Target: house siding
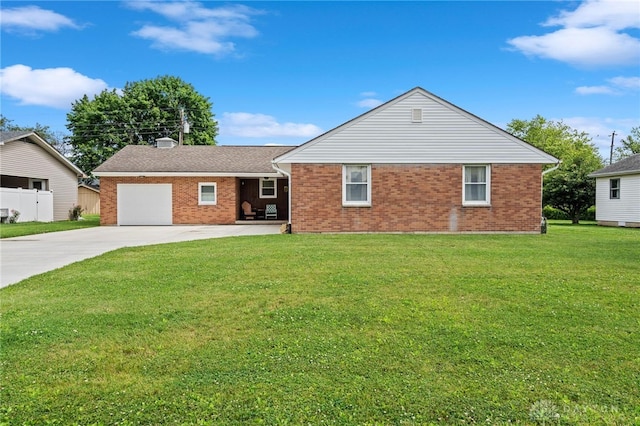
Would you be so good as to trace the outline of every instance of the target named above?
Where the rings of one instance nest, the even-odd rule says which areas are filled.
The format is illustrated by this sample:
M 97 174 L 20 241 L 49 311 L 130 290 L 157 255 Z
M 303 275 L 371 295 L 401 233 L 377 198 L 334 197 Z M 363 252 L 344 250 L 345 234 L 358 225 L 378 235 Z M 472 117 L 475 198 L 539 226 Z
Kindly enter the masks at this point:
M 532 146 L 462 110 L 422 91 L 416 91 L 385 105 L 382 109 L 373 110 L 282 156 L 282 163 L 346 163 L 350 162 L 383 163 L 422 163 L 426 164 L 495 163 L 511 164 L 516 163 L 556 163 L 556 159 Z M 422 122 L 412 122 L 412 111 L 415 107 L 422 109 Z
M 502 232 L 533 233 L 540 232 L 541 204 L 541 164 L 491 164 L 491 207 L 462 207 L 462 164 L 371 164 L 371 207 L 342 207 L 342 164 L 292 164 L 292 231 L 298 233 L 325 232 Z
M 20 140 L 15 140 L 0 146 L 0 169 L 4 175 L 46 180 L 48 184 L 47 189 L 53 192 L 53 221 L 68 219 L 69 210 L 77 204 L 78 191 L 77 176 L 71 169 L 56 159 L 37 144 Z
M 83 209 L 82 214 L 100 214 L 100 195 L 99 191 L 80 186 L 82 187 L 78 187 L 78 203 Z
M 600 225 L 615 226 L 640 227 L 640 174 L 635 175 L 631 175 L 609 176 L 596 179 L 596 219 Z M 610 179 L 616 179 L 620 179 L 620 199 L 609 199 L 609 185 Z
M 117 184 L 172 184 L 172 212 L 173 224 L 234 224 L 238 215 L 238 180 L 233 177 L 101 177 L 100 205 L 101 211 L 101 225 L 117 225 Z M 215 182 L 217 186 L 217 205 L 198 205 L 199 182 Z

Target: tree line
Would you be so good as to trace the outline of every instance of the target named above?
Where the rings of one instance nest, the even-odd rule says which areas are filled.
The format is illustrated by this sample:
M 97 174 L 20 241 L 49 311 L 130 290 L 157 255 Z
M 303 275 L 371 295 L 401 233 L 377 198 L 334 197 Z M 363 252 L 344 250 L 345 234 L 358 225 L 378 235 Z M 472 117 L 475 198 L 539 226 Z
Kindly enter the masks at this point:
M 75 101 L 67 117 L 67 127 L 69 135 L 53 132 L 48 126 L 37 123 L 30 127 L 14 125 L 12 120 L 0 115 L 0 131 L 18 130 L 35 131 L 88 174 L 126 145 L 152 144 L 160 137 L 184 138 L 184 144 L 201 145 L 215 145 L 218 132 L 218 124 L 212 111 L 213 102 L 196 91 L 193 86 L 174 76 L 161 76 L 153 79 L 127 83 L 122 90 L 105 90 L 90 99 L 87 95 Z M 560 167 L 544 176 L 543 203 L 564 213 L 576 224 L 595 203 L 595 181 L 587 175 L 603 167 L 605 162 L 587 133 L 573 129 L 561 121 L 552 121 L 538 115 L 529 120 L 514 119 L 506 126 L 506 131 L 534 146 L 562 160 Z M 615 150 L 615 161 L 640 152 L 640 125 L 633 128 L 628 136 L 620 141 Z

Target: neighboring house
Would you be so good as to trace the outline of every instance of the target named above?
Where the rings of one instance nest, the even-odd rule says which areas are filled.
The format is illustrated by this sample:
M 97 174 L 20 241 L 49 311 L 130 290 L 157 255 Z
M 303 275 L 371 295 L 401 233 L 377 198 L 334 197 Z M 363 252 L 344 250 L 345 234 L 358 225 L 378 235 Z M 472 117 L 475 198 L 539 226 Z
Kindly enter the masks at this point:
M 556 164 L 559 160 L 485 121 L 418 87 L 274 159 L 274 167 L 290 176 L 291 200 L 291 232 L 506 232 L 529 233 L 540 232 L 542 169 L 544 164 Z
M 70 209 L 77 204 L 77 186 L 79 177 L 84 177 L 84 173 L 33 131 L 10 131 L 0 133 L 0 185 L 1 189 L 0 208 L 20 212 L 19 221 L 37 221 L 66 220 Z
M 80 205 L 82 209 L 82 214 L 100 214 L 100 190 L 91 186 L 84 184 L 78 184 L 78 205 Z
M 101 223 L 109 224 L 228 224 L 245 219 L 241 205 L 245 200 L 260 209 L 277 202 L 277 219 L 289 221 L 291 232 L 501 232 L 540 233 L 543 166 L 559 160 L 483 120 L 420 88 L 416 88 L 298 147 L 181 146 L 164 148 L 145 146 L 127 146 L 93 172 L 101 178 Z M 161 141 L 159 146 L 174 146 Z
M 640 154 L 634 154 L 593 173 L 588 176 L 596 178 L 596 219 L 599 225 L 607 226 L 640 227 Z
M 128 145 L 93 171 L 100 179 L 101 207 L 101 224 L 108 225 L 230 224 L 246 218 L 241 207 L 243 202 L 249 202 L 260 218 L 264 216 L 267 204 L 276 204 L 276 219 L 285 220 L 288 216 L 287 178 L 272 168 L 271 160 L 294 147 L 270 146 L 177 146 L 169 139 L 158 139 L 158 147 L 138 145 Z

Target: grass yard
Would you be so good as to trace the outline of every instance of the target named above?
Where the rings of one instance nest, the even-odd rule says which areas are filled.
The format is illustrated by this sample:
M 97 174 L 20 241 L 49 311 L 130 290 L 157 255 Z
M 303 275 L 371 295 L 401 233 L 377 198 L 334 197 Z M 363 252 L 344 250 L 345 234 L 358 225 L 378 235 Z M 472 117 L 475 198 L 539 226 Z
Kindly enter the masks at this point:
M 278 424 L 510 424 L 617 425 L 640 424 L 640 230 L 554 224 L 547 235 L 280 235 L 232 238 L 122 249 L 48 273 L 1 290 L 1 424 Z
M 34 222 L 4 223 L 0 223 L 0 238 L 6 238 L 45 233 L 70 230 L 90 227 L 99 226 L 100 222 L 100 215 L 82 215 L 83 220 L 75 221 Z

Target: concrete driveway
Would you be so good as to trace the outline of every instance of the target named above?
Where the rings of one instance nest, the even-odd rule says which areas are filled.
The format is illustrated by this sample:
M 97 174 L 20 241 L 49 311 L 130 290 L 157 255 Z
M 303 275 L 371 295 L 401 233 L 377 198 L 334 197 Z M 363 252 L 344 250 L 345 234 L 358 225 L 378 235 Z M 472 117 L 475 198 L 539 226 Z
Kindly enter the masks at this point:
M 275 234 L 280 233 L 280 225 L 264 225 L 179 226 L 128 226 L 124 227 L 107 226 L 10 238 L 0 239 L 0 288 L 13 284 L 32 276 L 49 271 L 120 248 L 204 239 L 237 236 Z

